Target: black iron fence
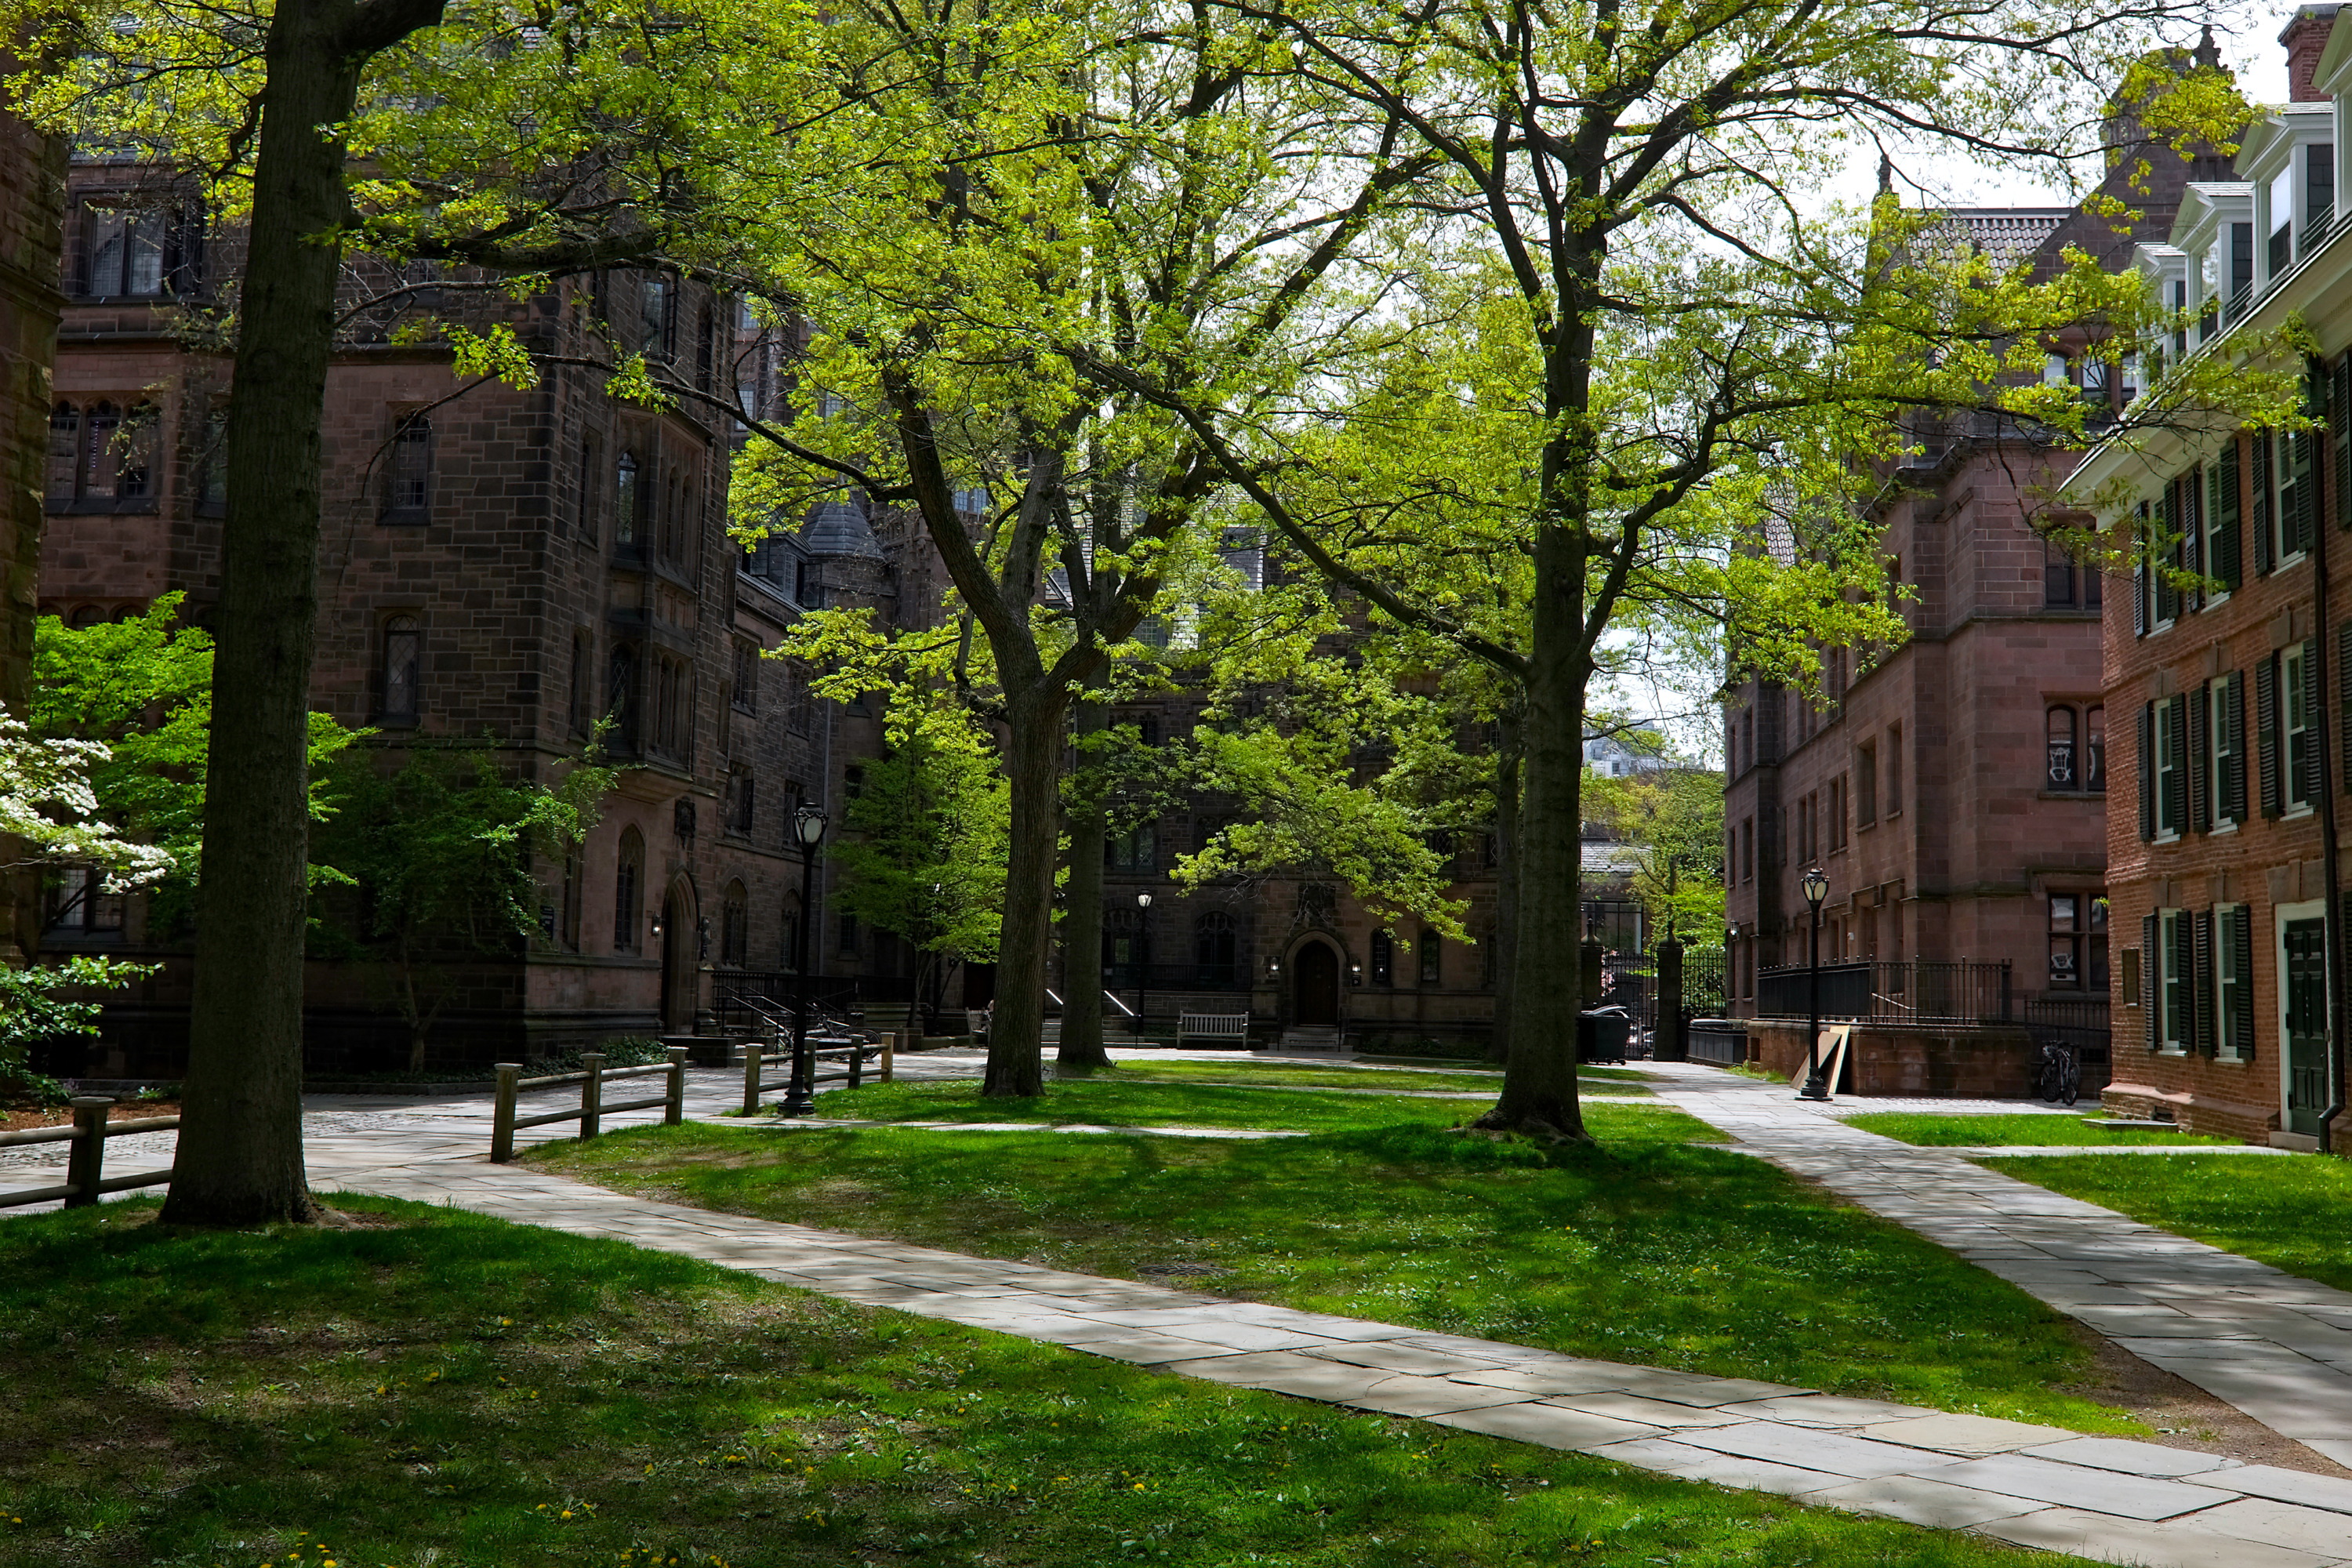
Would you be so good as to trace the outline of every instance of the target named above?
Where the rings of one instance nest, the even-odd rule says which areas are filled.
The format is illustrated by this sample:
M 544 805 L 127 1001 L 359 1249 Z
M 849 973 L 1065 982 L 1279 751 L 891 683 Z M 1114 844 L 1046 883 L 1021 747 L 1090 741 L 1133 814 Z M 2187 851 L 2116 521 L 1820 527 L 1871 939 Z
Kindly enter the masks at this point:
M 1852 962 L 1819 965 L 1819 1016 L 1825 1019 L 1948 1026 L 2021 1022 L 2021 1016 L 2008 963 L 1915 960 Z M 1809 999 L 1811 973 L 1804 964 L 1758 970 L 1756 1016 L 1802 1019 L 1811 1015 Z
M 2080 1067 L 2082 1092 L 2094 1096 L 2112 1079 L 2112 1044 L 2110 1002 L 2105 996 L 2075 998 L 2034 998 L 2024 1002 L 2024 1021 L 2037 1043 L 2058 1046 L 2073 1052 Z

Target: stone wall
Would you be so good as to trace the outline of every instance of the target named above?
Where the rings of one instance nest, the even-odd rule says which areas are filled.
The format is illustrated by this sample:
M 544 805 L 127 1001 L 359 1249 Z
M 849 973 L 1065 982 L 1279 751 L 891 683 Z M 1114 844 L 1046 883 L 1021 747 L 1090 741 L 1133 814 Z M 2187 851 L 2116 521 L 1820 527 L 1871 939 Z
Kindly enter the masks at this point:
M 2032 1093 L 2040 1049 L 2021 1026 L 1947 1030 L 1898 1025 L 1861 1025 L 1855 1028 L 1836 1093 L 1862 1097 L 1968 1098 L 2025 1099 Z M 1808 1062 L 1804 1024 L 1755 1019 L 1748 1024 L 1750 1059 L 1775 1073 L 1801 1080 Z

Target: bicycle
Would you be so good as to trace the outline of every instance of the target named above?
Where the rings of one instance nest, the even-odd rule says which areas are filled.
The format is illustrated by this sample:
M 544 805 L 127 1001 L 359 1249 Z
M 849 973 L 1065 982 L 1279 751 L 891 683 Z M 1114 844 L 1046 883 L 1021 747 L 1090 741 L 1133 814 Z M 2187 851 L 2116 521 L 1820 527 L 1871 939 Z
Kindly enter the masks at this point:
M 2037 1079 L 2037 1091 L 2044 1102 L 2074 1106 L 2079 1099 L 2081 1073 L 2079 1061 L 2073 1048 L 2047 1043 L 2042 1047 Z

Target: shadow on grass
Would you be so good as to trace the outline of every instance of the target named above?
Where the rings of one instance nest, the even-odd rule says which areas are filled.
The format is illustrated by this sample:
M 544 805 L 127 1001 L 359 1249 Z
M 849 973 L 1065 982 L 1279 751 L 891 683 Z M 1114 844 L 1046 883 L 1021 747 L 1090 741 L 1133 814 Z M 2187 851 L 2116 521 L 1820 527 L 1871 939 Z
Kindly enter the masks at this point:
M 1623 1110 L 1613 1142 L 1551 1150 L 1407 1125 L 1259 1143 L 877 1130 L 783 1133 L 714 1128 L 648 1131 L 534 1155 L 551 1169 L 709 1207 L 1098 1274 L 1147 1279 L 1174 1264 L 1206 1266 L 1218 1293 L 1618 1360 L 1742 1376 L 2098 1430 L 2138 1431 L 2121 1413 L 2053 1390 L 2087 1373 L 2089 1363 L 2057 1315 L 2021 1292 L 1899 1227 L 1830 1202 L 1762 1161 L 1654 1136 L 1660 1113 Z
M 1985 1543 L 1626 1472 L 1598 1460 L 1166 1377 L 1046 1346 L 814 1298 L 685 1259 L 404 1204 L 338 1200 L 401 1222 L 384 1230 L 195 1234 L 147 1225 L 148 1205 L 8 1220 L 0 1238 L 0 1563 L 198 1564 L 333 1557 L 346 1568 L 436 1562 L 440 1568 L 532 1568 L 555 1563 L 921 1564 L 1279 1563 L 1327 1568 L 1586 1563 L 1982 1568 L 2027 1561 Z

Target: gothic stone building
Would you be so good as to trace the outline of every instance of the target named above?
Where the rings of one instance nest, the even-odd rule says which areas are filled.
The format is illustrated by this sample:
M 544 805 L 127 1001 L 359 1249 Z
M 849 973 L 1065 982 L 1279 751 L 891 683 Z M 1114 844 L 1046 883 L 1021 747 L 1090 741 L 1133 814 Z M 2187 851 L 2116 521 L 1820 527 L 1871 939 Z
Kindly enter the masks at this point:
M 612 1036 L 688 1032 L 711 1011 L 719 976 L 772 974 L 791 966 L 804 920 L 818 972 L 900 971 L 904 955 L 847 924 L 801 908 L 801 866 L 789 823 L 803 798 L 839 814 L 845 784 L 878 745 L 877 716 L 811 696 L 804 670 L 761 656 L 812 602 L 869 603 L 897 612 L 896 569 L 854 500 L 833 505 L 748 556 L 723 529 L 732 431 L 686 406 L 657 414 L 608 400 L 593 373 L 556 366 L 532 389 L 461 383 L 443 355 L 397 342 L 365 313 L 330 372 L 314 708 L 377 732 L 387 767 L 415 748 L 485 747 L 509 775 L 551 780 L 580 754 L 600 716 L 612 716 L 611 757 L 627 767 L 600 821 L 569 865 L 541 865 L 539 930 L 507 954 L 438 966 L 434 1056 L 452 1061 L 525 1058 Z M 205 626 L 218 593 L 225 477 L 219 466 L 230 363 L 175 325 L 179 304 L 204 302 L 236 260 L 235 236 L 210 232 L 185 202 L 137 169 L 83 160 L 71 171 L 61 331 L 49 403 L 40 606 L 77 626 L 139 611 L 167 592 L 186 593 L 185 619 Z M 728 302 L 664 273 L 615 271 L 497 307 L 535 347 L 579 354 L 600 320 L 704 388 L 732 384 L 745 338 Z M 46 948 L 159 960 L 163 973 L 109 1011 L 98 1049 L 55 1069 L 98 1076 L 172 1074 L 184 1054 L 188 942 L 150 922 L 143 900 L 110 900 L 69 880 L 53 892 Z M 364 963 L 312 963 L 309 1037 L 314 1073 L 381 1068 L 405 1050 L 379 968 Z M 383 286 L 359 263 L 354 286 Z

